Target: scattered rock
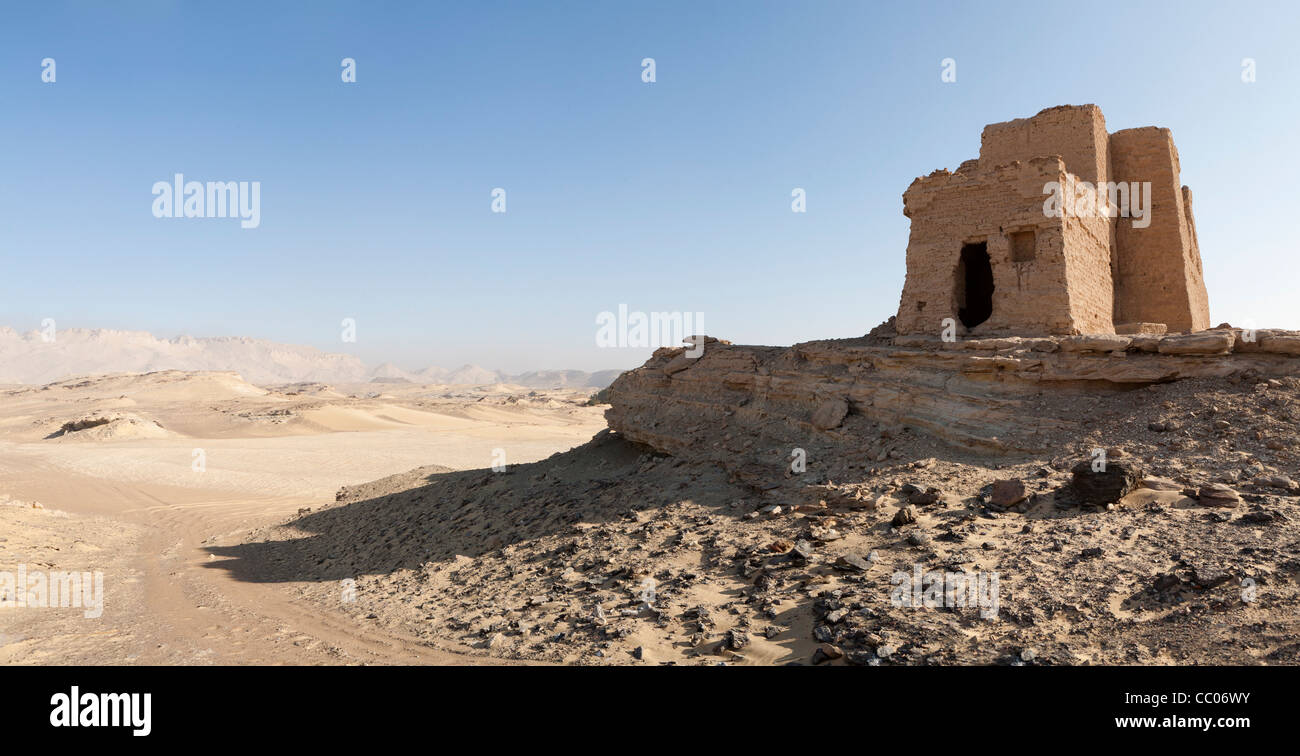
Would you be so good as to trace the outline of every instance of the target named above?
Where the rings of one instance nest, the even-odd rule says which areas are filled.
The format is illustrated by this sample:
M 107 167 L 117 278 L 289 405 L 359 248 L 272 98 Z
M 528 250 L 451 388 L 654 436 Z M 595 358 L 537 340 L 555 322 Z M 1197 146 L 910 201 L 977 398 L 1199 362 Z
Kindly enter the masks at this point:
M 830 542 L 843 538 L 843 534 L 834 528 L 828 527 L 812 526 L 809 530 L 809 536 L 815 540 L 821 542 Z
M 1074 493 L 1084 504 L 1101 505 L 1113 503 L 1118 501 L 1131 491 L 1142 477 L 1141 473 L 1131 462 L 1111 460 L 1100 466 L 1100 470 L 1093 470 L 1093 460 L 1083 460 L 1072 468 L 1073 479 L 1071 485 Z
M 913 494 L 908 497 L 909 504 L 920 506 L 924 506 L 933 504 L 941 500 L 943 494 L 936 488 L 930 488 L 923 492 L 918 492 Z
M 900 527 L 917 522 L 917 513 L 914 507 L 909 505 L 900 508 L 891 520 L 891 524 L 895 527 Z
M 856 555 L 849 554 L 838 557 L 833 566 L 838 569 L 846 571 L 857 572 L 867 572 L 870 568 L 870 563 L 865 559 Z
M 1182 585 L 1182 580 L 1175 573 L 1164 573 L 1157 576 L 1153 582 L 1153 586 L 1156 591 L 1166 591 Z
M 842 658 L 843 654 L 839 648 L 829 643 L 823 643 L 816 648 L 812 656 L 812 663 L 815 665 Z
M 1225 507 L 1238 507 L 1241 503 L 1241 497 L 1235 490 L 1226 485 L 1218 483 L 1209 483 L 1200 488 L 1197 497 L 1201 504 L 1208 506 Z
M 1296 482 L 1292 479 L 1283 475 L 1274 475 L 1272 476 L 1261 476 L 1254 479 L 1253 483 L 1258 486 L 1280 489 L 1289 491 L 1297 488 Z
M 1014 479 L 1002 479 L 994 482 L 992 487 L 990 502 L 996 506 L 1007 509 L 1028 499 L 1028 492 L 1025 485 L 1022 481 Z
M 789 558 L 796 564 L 804 564 L 808 562 L 813 553 L 813 546 L 807 541 L 802 539 L 797 541 L 788 553 Z
M 1227 582 L 1231 579 L 1230 574 L 1225 570 L 1219 568 L 1203 566 L 1199 566 L 1192 569 L 1192 583 L 1198 587 L 1204 589 L 1214 588 Z

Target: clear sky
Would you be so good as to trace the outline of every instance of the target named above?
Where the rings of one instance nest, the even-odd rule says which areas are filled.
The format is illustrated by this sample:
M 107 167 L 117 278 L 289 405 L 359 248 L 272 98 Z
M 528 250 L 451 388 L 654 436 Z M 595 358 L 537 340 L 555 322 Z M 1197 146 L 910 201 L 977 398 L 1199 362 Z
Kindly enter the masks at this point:
M 0 15 L 0 324 L 31 331 L 51 317 L 62 327 L 140 329 L 163 335 L 245 335 L 306 344 L 411 368 L 472 362 L 499 369 L 631 367 L 645 360 L 647 349 L 597 349 L 597 313 L 618 309 L 700 312 L 706 332 L 738 342 L 775 344 L 863 334 L 897 310 L 908 230 L 900 196 L 914 177 L 977 156 L 981 127 L 1060 104 L 1098 103 L 1111 130 L 1148 125 L 1171 127 L 1181 155 L 1183 183 L 1192 186 L 1213 322 L 1300 328 L 1300 278 L 1295 259 L 1300 3 L 1126 3 L 1111 8 L 1077 3 L 607 2 L 302 3 L 236 2 L 9 3 Z M 235 219 L 155 219 L 151 187 L 178 172 L 193 180 L 261 181 L 261 225 L 245 231 Z M 341 343 L 340 321 L 356 318 L 357 342 Z M 340 81 L 344 57 L 356 59 L 357 82 Z M 942 59 L 956 60 L 957 82 L 940 81 Z M 507 213 L 490 211 L 495 187 L 507 191 Z M 791 212 L 791 191 L 806 190 L 807 213 Z M 1256 60 L 1256 82 L 1242 82 L 1242 58 Z M 645 57 L 655 58 L 656 82 L 641 81 Z M 46 57 L 56 59 L 56 82 L 40 79 Z

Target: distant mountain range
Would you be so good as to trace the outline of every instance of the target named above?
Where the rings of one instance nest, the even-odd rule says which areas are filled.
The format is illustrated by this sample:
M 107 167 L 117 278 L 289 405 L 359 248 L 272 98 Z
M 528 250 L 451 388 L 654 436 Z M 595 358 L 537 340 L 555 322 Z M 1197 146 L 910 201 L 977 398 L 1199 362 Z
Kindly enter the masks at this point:
M 355 356 L 324 352 L 313 347 L 278 343 L 262 339 L 241 337 L 194 338 L 187 335 L 165 340 L 147 332 L 73 328 L 58 330 L 53 341 L 47 342 L 38 331 L 22 334 L 11 328 L 0 327 L 0 384 L 43 384 L 68 377 L 108 373 L 168 370 L 234 370 L 251 383 L 266 385 L 305 382 L 342 383 L 371 382 L 403 382 L 457 385 L 483 385 L 505 383 L 534 388 L 573 387 L 604 388 L 623 371 L 607 370 L 592 373 L 575 370 L 544 370 L 512 375 L 471 364 L 454 369 L 431 367 L 409 372 L 387 362 L 371 369 Z
M 623 371 L 615 369 L 593 372 L 574 370 L 550 370 L 534 371 L 518 374 L 508 374 L 474 365 L 466 365 L 453 370 L 434 366 L 417 371 L 405 371 L 390 363 L 384 363 L 370 371 L 370 379 L 375 382 L 397 382 L 430 383 L 458 385 L 481 385 L 499 383 L 506 383 L 536 388 L 571 387 L 605 388 Z

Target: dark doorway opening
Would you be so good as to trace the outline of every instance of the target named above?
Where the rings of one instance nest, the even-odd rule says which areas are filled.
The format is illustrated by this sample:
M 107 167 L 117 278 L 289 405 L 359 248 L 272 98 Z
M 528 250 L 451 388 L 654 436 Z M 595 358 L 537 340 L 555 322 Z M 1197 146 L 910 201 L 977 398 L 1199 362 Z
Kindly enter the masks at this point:
M 956 275 L 956 289 L 959 320 L 968 328 L 972 328 L 987 320 L 992 312 L 993 277 L 986 242 L 963 245 Z

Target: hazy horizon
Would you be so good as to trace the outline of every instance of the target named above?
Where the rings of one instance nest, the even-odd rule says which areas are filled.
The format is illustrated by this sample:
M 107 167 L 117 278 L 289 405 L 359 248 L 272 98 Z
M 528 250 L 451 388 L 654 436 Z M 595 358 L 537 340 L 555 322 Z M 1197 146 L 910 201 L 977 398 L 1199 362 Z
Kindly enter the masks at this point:
M 0 299 L 0 322 L 28 332 L 49 318 L 66 327 L 148 331 L 157 336 L 251 336 L 405 366 L 475 364 L 505 371 L 628 368 L 644 362 L 653 347 L 597 348 L 597 316 L 625 305 L 633 311 L 699 313 L 706 333 L 736 342 L 779 345 L 862 335 L 895 312 L 902 286 L 908 227 L 900 196 L 914 178 L 977 156 L 981 127 L 1063 104 L 1097 103 L 1111 130 L 1150 125 L 1171 128 L 1181 156 L 1182 181 L 1192 188 L 1212 321 L 1300 329 L 1291 239 L 1272 218 L 1287 217 L 1298 153 L 1289 147 L 1297 114 L 1290 37 L 1300 10 L 1280 3 L 1251 14 L 1209 4 L 1125 6 L 1124 25 L 1100 18 L 1089 25 L 1072 6 L 920 4 L 904 8 L 829 1 L 810 7 L 758 2 L 741 8 L 677 3 L 591 7 L 575 3 L 364 9 L 340 3 L 313 3 L 311 13 L 247 3 L 204 6 L 159 2 L 118 7 L 57 3 L 14 7 L 0 37 L 0 98 L 5 104 L 1 232 L 9 264 Z M 199 182 L 260 182 L 260 218 L 252 229 L 231 218 L 154 218 L 154 186 L 177 175 Z M 806 192 L 806 213 L 790 211 L 794 189 Z M 356 342 L 340 340 L 341 322 L 354 318 Z M 507 191 L 506 213 L 491 211 L 496 188 Z M 941 81 L 943 60 L 955 60 L 956 82 Z M 354 60 L 355 82 L 342 81 L 343 59 Z M 642 81 L 645 58 L 654 58 L 655 82 Z M 1256 81 L 1242 81 L 1247 57 L 1257 64 Z M 58 66 L 55 82 L 42 80 L 46 58 Z
M 145 347 L 153 344 L 132 343 L 133 350 L 107 354 L 84 349 L 85 335 L 96 334 L 131 337 L 138 336 L 170 344 L 191 339 L 203 345 L 249 341 L 255 344 L 288 349 L 297 356 L 308 356 L 298 350 L 313 350 L 321 356 L 323 364 L 334 368 L 334 375 L 312 377 L 308 376 L 267 379 L 250 376 L 244 378 L 256 383 L 283 383 L 309 380 L 350 382 L 390 373 L 389 368 L 411 374 L 432 372 L 431 382 L 440 382 L 439 375 L 462 373 L 468 369 L 492 372 L 503 378 L 518 378 L 533 374 L 576 372 L 595 377 L 632 368 L 616 366 L 589 371 L 561 366 L 543 366 L 517 371 L 505 370 L 495 366 L 472 363 L 444 364 L 437 361 L 415 364 L 404 364 L 389 360 L 374 362 L 364 360 L 340 350 L 323 350 L 311 345 L 290 344 L 250 335 L 196 336 L 189 333 L 166 337 L 140 330 L 83 328 L 57 328 L 53 340 L 47 340 L 46 331 L 39 329 L 21 330 L 0 323 L 0 383 L 42 384 L 87 375 L 122 372 L 151 372 L 157 370 L 232 370 L 238 372 L 267 369 L 271 365 L 249 362 L 251 355 L 235 353 L 203 354 L 203 366 L 195 366 L 178 354 L 170 358 L 151 355 Z M 16 358 L 6 350 L 5 334 L 14 334 L 23 342 L 33 344 L 38 352 L 48 344 L 52 347 L 41 362 L 41 368 L 31 371 L 40 378 L 12 381 L 4 368 L 15 369 L 17 364 L 4 365 L 3 360 Z M 81 370 L 68 366 L 79 363 L 96 365 L 94 369 Z M 148 363 L 152 361 L 165 363 L 159 366 L 140 368 L 134 363 Z

